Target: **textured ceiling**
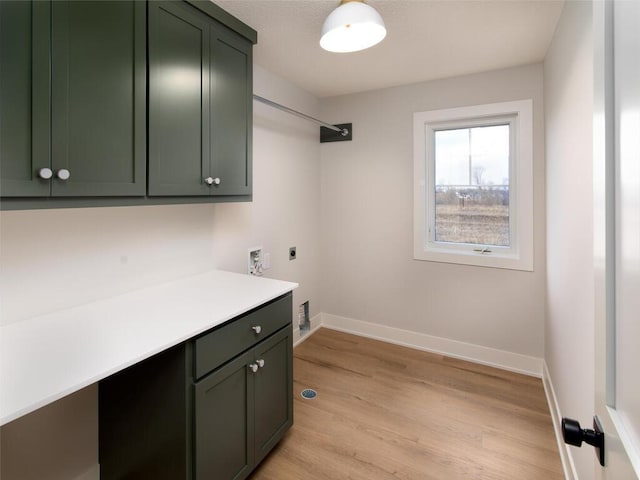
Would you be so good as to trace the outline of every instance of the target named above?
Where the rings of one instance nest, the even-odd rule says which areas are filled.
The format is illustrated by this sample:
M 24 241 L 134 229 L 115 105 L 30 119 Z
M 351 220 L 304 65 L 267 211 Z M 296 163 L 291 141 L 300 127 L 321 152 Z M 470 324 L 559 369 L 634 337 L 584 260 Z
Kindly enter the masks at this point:
M 385 21 L 388 33 L 384 41 L 371 49 L 359 52 L 338 54 L 323 51 L 319 45 L 319 34 L 325 18 L 339 4 L 339 0 L 213 0 L 219 5 L 258 31 L 258 43 L 253 51 L 255 63 L 283 77 L 319 97 L 326 97 L 520 65 L 542 61 L 552 38 L 563 4 L 562 0 L 367 0 L 368 4 L 376 8 Z

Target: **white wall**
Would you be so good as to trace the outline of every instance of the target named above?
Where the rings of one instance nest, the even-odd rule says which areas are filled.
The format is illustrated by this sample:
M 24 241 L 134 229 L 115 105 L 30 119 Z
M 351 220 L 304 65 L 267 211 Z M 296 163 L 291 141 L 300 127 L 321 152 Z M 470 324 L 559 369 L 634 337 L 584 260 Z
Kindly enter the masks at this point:
M 254 192 L 252 204 L 218 204 L 213 206 L 214 218 L 213 249 L 217 268 L 246 273 L 248 247 L 261 246 L 272 255 L 272 268 L 264 276 L 297 282 L 301 285 L 294 292 L 294 311 L 303 301 L 310 300 L 310 316 L 320 313 L 319 279 L 318 266 L 320 262 L 320 184 L 320 155 L 319 128 L 315 125 L 260 103 L 254 101 L 253 158 Z M 261 68 L 254 65 L 254 93 L 309 115 L 318 115 L 318 101 L 315 97 Z M 289 249 L 292 245 L 297 247 L 297 259 L 289 262 Z
M 557 398 L 561 415 L 587 421 L 594 413 L 594 310 L 592 144 L 593 88 L 592 2 L 566 2 L 544 65 L 547 189 L 547 293 L 545 347 L 545 359 Z M 593 479 L 593 450 L 584 448 L 571 450 L 580 480 Z
M 322 211 L 323 247 L 322 278 L 323 311 L 335 315 L 540 358 L 543 354 L 545 254 L 544 195 L 544 146 L 542 65 L 538 64 L 326 99 L 322 101 L 323 120 L 338 123 L 353 122 L 353 142 L 325 144 L 321 147 L 322 171 Z M 412 145 L 413 112 L 523 99 L 534 99 L 534 272 L 528 272 L 448 264 L 413 260 L 413 180 L 413 149 Z
M 309 299 L 312 315 L 319 311 L 318 265 L 320 200 L 318 129 L 254 101 L 254 194 L 253 203 L 46 210 L 0 213 L 0 293 L 1 297 L 0 324 L 16 322 L 37 314 L 87 302 L 172 278 L 215 268 L 246 272 L 248 247 L 261 244 L 272 257 L 272 269 L 265 272 L 265 276 L 300 282 L 300 288 L 294 292 L 294 307 Z M 2 437 L 2 480 L 95 478 L 97 458 L 97 389 L 94 385 L 7 425 L 0 430 Z M 254 74 L 254 92 L 312 115 L 317 115 L 318 101 L 313 96 L 256 66 Z M 288 261 L 288 247 L 298 247 L 298 260 Z M 48 451 L 58 460 L 51 462 Z

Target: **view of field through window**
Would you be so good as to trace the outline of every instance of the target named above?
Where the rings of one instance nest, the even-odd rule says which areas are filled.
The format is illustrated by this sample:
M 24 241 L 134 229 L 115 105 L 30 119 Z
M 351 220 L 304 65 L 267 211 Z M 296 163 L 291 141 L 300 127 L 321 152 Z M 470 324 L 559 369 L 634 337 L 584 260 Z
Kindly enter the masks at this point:
M 502 246 L 508 247 L 510 243 L 509 212 L 509 178 L 510 128 L 508 124 L 434 131 L 435 159 L 434 163 L 435 171 L 435 242 L 442 242 Z

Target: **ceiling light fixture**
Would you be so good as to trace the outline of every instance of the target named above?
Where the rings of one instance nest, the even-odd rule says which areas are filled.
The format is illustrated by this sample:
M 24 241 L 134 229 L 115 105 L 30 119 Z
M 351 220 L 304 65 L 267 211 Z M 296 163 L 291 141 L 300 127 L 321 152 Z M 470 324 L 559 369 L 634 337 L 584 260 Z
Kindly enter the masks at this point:
M 366 4 L 361 0 L 342 0 L 341 4 L 329 14 L 323 25 L 320 46 L 327 51 L 341 53 L 360 51 L 372 47 L 384 39 L 386 35 L 386 29 L 382 17 L 374 8 Z

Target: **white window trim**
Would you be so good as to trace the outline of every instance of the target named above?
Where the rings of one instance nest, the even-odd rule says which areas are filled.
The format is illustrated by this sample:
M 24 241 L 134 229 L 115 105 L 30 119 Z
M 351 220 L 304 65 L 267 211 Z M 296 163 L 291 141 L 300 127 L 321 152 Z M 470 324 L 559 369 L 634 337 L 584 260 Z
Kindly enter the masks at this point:
M 421 260 L 520 270 L 533 271 L 533 130 L 532 99 L 423 112 L 414 113 L 414 259 Z M 512 246 L 509 250 L 491 246 L 492 253 L 481 253 L 474 251 L 479 245 L 448 244 L 430 241 L 428 222 L 429 209 L 426 202 L 429 197 L 428 152 L 432 147 L 433 135 L 427 135 L 427 131 L 441 128 L 445 124 L 470 126 L 475 121 L 502 116 L 514 116 L 513 120 L 515 145 L 510 174 L 510 198 L 511 210 L 510 222 Z

